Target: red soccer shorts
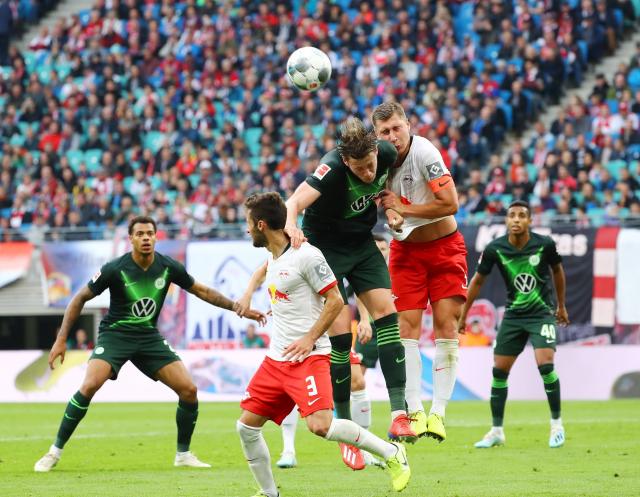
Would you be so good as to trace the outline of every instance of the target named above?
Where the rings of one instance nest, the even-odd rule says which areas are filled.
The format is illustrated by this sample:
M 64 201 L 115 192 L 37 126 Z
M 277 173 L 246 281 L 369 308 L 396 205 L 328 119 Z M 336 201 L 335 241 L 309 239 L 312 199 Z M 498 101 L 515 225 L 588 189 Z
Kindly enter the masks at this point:
M 332 389 L 330 374 L 330 361 L 328 355 L 313 355 L 306 358 L 302 363 L 282 362 L 266 357 L 251 380 L 247 388 L 244 399 L 240 402 L 240 407 L 251 412 L 268 418 L 278 424 L 289 414 L 296 404 L 301 416 L 305 417 L 317 411 L 325 409 L 333 410 Z
M 395 304 L 398 311 L 417 309 L 425 309 L 428 302 L 435 302 L 442 299 L 459 296 L 466 300 L 468 283 L 467 276 L 466 249 L 463 236 L 457 231 L 452 234 L 430 242 L 420 243 L 402 242 L 393 239 L 390 246 L 389 270 L 392 282 L 392 292 L 396 299 Z

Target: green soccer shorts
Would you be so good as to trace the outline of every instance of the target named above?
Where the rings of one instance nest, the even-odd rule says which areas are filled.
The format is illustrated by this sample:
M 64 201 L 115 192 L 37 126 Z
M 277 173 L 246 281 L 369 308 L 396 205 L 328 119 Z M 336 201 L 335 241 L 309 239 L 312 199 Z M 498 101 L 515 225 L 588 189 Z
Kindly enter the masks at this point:
M 111 379 L 115 381 L 121 368 L 127 361 L 131 361 L 133 365 L 150 378 L 155 380 L 154 376 L 157 371 L 168 364 L 181 359 L 160 333 L 156 332 L 107 331 L 99 334 L 97 342 L 90 359 L 102 359 L 111 365 L 113 372 Z
M 494 354 L 498 355 L 513 356 L 519 355 L 523 350 L 528 340 L 530 340 L 534 348 L 549 348 L 556 349 L 556 322 L 553 316 L 547 316 L 549 317 L 521 318 L 508 317 L 503 319 L 497 334 L 494 350 Z
M 337 279 L 339 289 L 345 303 L 349 300 L 342 280 L 346 278 L 353 289 L 357 296 L 369 290 L 381 288 L 390 289 L 391 285 L 390 277 L 386 263 L 375 243 L 374 239 L 371 237 L 358 244 L 346 243 L 344 245 L 315 243 L 315 240 L 309 242 L 320 249 Z

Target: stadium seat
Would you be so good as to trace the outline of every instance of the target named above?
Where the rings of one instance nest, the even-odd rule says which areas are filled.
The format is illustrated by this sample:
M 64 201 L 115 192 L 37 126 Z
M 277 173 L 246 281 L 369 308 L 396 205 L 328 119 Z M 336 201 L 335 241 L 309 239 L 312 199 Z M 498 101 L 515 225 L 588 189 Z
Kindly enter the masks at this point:
M 80 165 L 84 160 L 84 152 L 80 150 L 69 150 L 66 154 L 70 167 L 76 174 L 79 170 Z
M 262 134 L 262 128 L 258 127 L 248 128 L 244 131 L 244 135 L 243 137 L 246 143 L 247 147 L 253 156 L 258 156 L 260 152 L 260 138 Z
M 188 178 L 189 182 L 192 187 L 192 188 L 196 188 L 200 182 L 200 174 L 190 174 Z
M 325 132 L 325 128 L 324 126 L 320 124 L 321 125 L 315 125 L 311 127 L 313 133 L 315 137 L 318 141 L 321 141 L 324 136 Z
M 87 168 L 88 171 L 93 173 L 98 171 L 101 167 L 102 150 L 98 149 L 91 149 L 86 151 L 84 157 Z
M 618 180 L 620 176 L 620 169 L 627 168 L 627 162 L 623 160 L 615 160 L 617 161 L 612 161 L 606 164 L 606 168 L 614 179 Z
M 160 149 L 164 143 L 166 138 L 164 133 L 156 131 L 148 131 L 144 138 L 144 147 L 150 149 L 155 155 Z

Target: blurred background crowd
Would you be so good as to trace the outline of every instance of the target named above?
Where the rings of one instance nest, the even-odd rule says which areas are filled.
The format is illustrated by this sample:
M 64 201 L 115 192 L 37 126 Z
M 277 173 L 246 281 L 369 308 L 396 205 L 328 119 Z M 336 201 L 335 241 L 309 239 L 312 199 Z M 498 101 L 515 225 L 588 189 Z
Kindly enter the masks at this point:
M 640 51 L 611 74 L 600 74 L 587 100 L 572 96 L 549 127 L 537 118 L 582 82 L 586 70 L 617 49 L 620 40 L 636 29 L 640 1 L 481 0 L 468 2 L 386 0 L 288 1 L 208 1 L 97 0 L 92 8 L 41 30 L 22 52 L 3 35 L 35 20 L 56 2 L 0 1 L 0 106 L 0 236 L 4 240 L 28 239 L 34 242 L 109 237 L 134 214 L 150 214 L 157 219 L 163 237 L 202 238 L 236 236 L 243 230 L 242 202 L 252 192 L 277 190 L 287 197 L 315 166 L 323 154 L 335 146 L 338 124 L 350 114 L 368 121 L 373 107 L 390 98 L 403 104 L 415 133 L 429 138 L 439 148 L 456 181 L 460 199 L 459 222 L 480 223 L 500 217 L 511 199 L 526 199 L 533 205 L 537 223 L 572 223 L 581 226 L 624 223 L 640 220 Z M 295 48 L 309 43 L 328 53 L 334 70 L 329 85 L 313 94 L 292 89 L 285 76 L 286 59 Z M 521 139 L 522 132 L 534 127 L 532 139 Z

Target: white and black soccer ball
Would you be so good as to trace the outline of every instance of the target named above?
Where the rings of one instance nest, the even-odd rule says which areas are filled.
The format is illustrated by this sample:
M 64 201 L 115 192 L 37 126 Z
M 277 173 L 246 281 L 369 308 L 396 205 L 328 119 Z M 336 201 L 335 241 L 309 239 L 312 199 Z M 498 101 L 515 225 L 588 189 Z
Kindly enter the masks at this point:
M 290 56 L 287 63 L 287 75 L 294 86 L 301 90 L 308 91 L 315 91 L 322 87 L 329 81 L 332 70 L 330 59 L 324 52 L 314 47 L 303 47 L 293 52 Z

